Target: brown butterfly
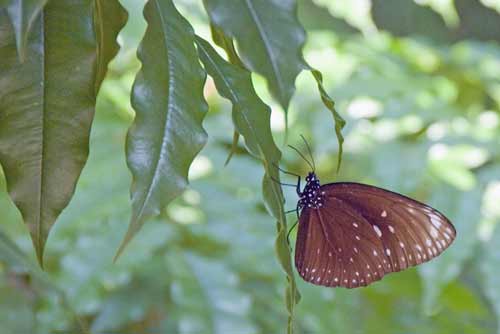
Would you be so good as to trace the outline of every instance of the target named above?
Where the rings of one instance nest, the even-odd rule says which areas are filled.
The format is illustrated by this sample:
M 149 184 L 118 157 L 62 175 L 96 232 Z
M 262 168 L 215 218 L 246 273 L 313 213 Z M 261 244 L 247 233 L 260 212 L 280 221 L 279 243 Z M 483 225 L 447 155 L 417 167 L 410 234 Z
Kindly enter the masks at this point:
M 299 213 L 298 230 L 295 251 L 295 265 L 299 274 L 305 281 L 318 285 L 351 288 L 363 287 L 381 279 L 386 274 L 399 271 L 428 261 L 442 253 L 452 243 L 456 236 L 456 230 L 449 220 L 442 214 L 429 206 L 400 194 L 365 184 L 346 182 L 333 183 L 321 185 L 314 171 L 314 160 L 312 165 L 296 148 L 292 147 L 307 161 L 313 170 L 307 175 L 305 188 L 301 191 L 299 175 L 281 170 L 286 173 L 298 176 L 297 191 L 300 198 L 297 204 L 297 211 Z

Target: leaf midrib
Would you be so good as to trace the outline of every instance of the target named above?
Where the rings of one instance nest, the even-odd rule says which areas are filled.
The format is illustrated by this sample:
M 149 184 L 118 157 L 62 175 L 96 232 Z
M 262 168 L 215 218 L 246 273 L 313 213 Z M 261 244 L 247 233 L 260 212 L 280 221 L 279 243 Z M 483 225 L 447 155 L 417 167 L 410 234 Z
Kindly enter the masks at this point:
M 47 108 L 46 101 L 46 95 L 47 93 L 45 84 L 47 75 L 46 52 L 47 52 L 45 38 L 46 40 L 45 21 L 45 10 L 42 10 L 40 14 L 41 41 L 43 50 L 41 56 L 42 57 L 41 64 L 42 68 L 41 75 L 42 75 L 41 82 L 42 89 L 41 100 L 42 111 L 41 114 L 41 140 L 40 173 L 40 178 L 37 205 L 38 203 L 38 213 L 36 225 L 37 230 L 36 243 L 36 251 L 40 258 L 40 263 L 42 263 L 43 257 L 41 253 L 43 246 L 42 233 L 43 235 L 42 226 L 43 205 L 44 195 L 45 174 L 44 170 L 45 168 L 44 159 L 45 161 L 46 141 L 45 120 Z
M 251 18 L 255 24 L 258 32 L 258 34 L 264 45 L 265 49 L 268 54 L 272 68 L 273 68 L 273 72 L 275 76 L 277 85 L 279 86 L 280 96 L 285 90 L 281 81 L 282 75 L 276 60 L 275 54 L 272 50 L 270 43 L 267 39 L 265 35 L 265 31 L 255 9 L 250 1 L 252 0 L 245 0 L 245 3 L 248 9 Z

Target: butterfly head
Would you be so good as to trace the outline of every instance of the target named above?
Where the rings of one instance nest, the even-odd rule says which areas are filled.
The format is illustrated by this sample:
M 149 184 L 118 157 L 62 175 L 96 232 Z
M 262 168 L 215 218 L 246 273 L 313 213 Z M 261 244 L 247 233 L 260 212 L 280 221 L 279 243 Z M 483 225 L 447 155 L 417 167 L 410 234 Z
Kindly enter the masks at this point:
M 321 191 L 321 186 L 319 180 L 314 172 L 309 172 L 305 179 L 306 180 L 306 184 L 303 191 L 300 193 L 299 208 L 312 208 L 317 209 L 323 206 L 324 198 L 324 191 Z

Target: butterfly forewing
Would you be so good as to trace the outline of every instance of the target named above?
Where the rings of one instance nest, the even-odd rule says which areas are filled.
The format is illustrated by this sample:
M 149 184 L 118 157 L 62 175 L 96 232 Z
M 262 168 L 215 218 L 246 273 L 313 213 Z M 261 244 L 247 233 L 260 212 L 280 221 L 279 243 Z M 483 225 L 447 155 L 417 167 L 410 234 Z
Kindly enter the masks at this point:
M 437 256 L 449 246 L 455 237 L 456 233 L 454 228 L 447 218 L 436 210 L 426 205 L 399 194 L 375 187 L 356 183 L 333 183 L 320 187 L 325 194 L 323 206 L 316 208 L 303 208 L 300 217 L 296 251 L 296 265 L 300 275 L 307 281 L 320 285 L 354 288 L 367 285 L 382 278 L 384 274 L 401 270 L 427 261 Z

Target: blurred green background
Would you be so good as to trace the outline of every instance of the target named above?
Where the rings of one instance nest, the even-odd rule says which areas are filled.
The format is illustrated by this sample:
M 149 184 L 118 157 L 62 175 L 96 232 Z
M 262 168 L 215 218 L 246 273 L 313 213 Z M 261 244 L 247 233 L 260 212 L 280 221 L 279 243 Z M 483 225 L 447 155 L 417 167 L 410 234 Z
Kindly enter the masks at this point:
M 304 52 L 307 61 L 324 73 L 326 86 L 347 122 L 342 170 L 335 175 L 337 149 L 331 116 L 322 105 L 312 77 L 307 73 L 300 74 L 289 114 L 289 142 L 302 148 L 299 133 L 311 142 L 322 183 L 344 180 L 373 184 L 409 195 L 437 208 L 452 220 L 458 231 L 457 240 L 441 257 L 419 267 L 389 276 L 367 288 L 351 290 L 323 288 L 299 282 L 302 300 L 296 310 L 297 333 L 500 333 L 500 228 L 495 228 L 500 216 L 500 27 L 500 1 L 453 0 L 401 1 L 374 0 L 370 14 L 370 1 L 299 0 L 299 15 L 309 34 Z M 20 215 L 7 196 L 3 176 L 0 181 L 0 334 L 78 333 L 78 322 L 96 334 L 217 333 L 240 334 L 285 332 L 286 316 L 283 298 L 285 278 L 274 255 L 275 223 L 266 212 L 261 199 L 262 166 L 241 147 L 228 166 L 223 167 L 233 139 L 229 103 L 219 98 L 210 80 L 205 89 L 210 108 L 205 124 L 210 140 L 190 169 L 191 187 L 156 219 L 146 224 L 115 265 L 111 260 L 127 227 L 130 212 L 129 189 L 131 178 L 125 162 L 124 139 L 134 114 L 129 102 L 130 88 L 139 65 L 134 53 L 145 29 L 141 0 L 122 0 L 131 17 L 120 37 L 121 49 L 102 88 L 92 132 L 90 158 L 79 181 L 76 195 L 55 225 L 47 242 L 45 274 L 36 269 L 31 243 Z M 262 77 L 253 76 L 258 93 L 273 108 L 272 125 L 276 139 L 284 153 L 283 167 L 305 174 L 308 166 L 284 146 L 284 113 L 268 94 Z M 208 36 L 207 20 L 200 0 L 179 0 L 175 2 L 201 35 Z M 293 189 L 285 189 L 287 210 L 294 208 L 297 198 Z M 291 213 L 288 224 L 296 221 Z

